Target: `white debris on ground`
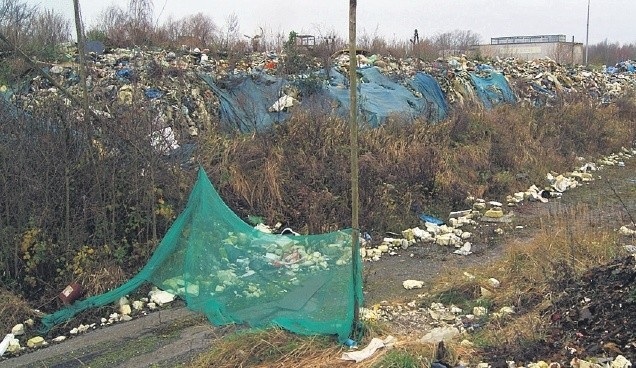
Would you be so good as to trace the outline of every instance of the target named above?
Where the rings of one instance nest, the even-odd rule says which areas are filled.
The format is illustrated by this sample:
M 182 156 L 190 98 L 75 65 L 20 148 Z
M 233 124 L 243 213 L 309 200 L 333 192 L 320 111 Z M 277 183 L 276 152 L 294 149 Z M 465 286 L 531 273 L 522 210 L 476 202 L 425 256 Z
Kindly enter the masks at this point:
M 461 341 L 460 345 L 468 347 L 473 346 L 468 333 L 477 330 L 488 320 L 505 320 L 516 313 L 514 306 L 504 306 L 495 311 L 489 311 L 484 304 L 476 306 L 469 311 L 465 311 L 452 304 L 432 303 L 427 307 L 417 302 L 427 295 L 418 295 L 418 299 L 404 304 L 384 301 L 369 307 L 360 308 L 360 318 L 365 321 L 383 321 L 390 322 L 396 333 L 422 343 L 435 344 L 441 341 Z M 468 198 L 473 208 L 465 210 L 451 212 L 445 224 L 437 225 L 426 222 L 423 229 L 419 227 L 404 230 L 401 238 L 386 238 L 376 247 L 366 246 L 363 255 L 365 261 L 378 261 L 383 255 L 396 255 L 400 251 L 419 244 L 427 243 L 456 248 L 453 253 L 467 256 L 471 254 L 471 243 L 462 241 L 470 238 L 461 227 L 478 226 L 480 222 L 505 222 L 500 219 L 511 215 L 505 211 L 503 203 L 476 198 Z M 624 161 L 636 155 L 636 150 L 623 148 L 622 152 L 604 157 L 594 162 L 587 162 L 571 172 L 562 174 L 550 173 L 546 174 L 546 185 L 541 189 L 536 185 L 530 186 L 527 191 L 512 194 L 506 198 L 506 207 L 515 207 L 525 201 L 545 203 L 561 198 L 562 193 L 599 178 L 600 171 L 606 166 L 624 167 Z M 614 358 L 604 358 L 605 365 L 596 364 L 594 359 L 587 360 L 573 359 L 570 365 L 575 368 L 629 368 L 633 364 L 623 356 L 619 355 Z M 495 297 L 502 283 L 494 277 L 480 279 L 464 271 L 464 276 L 479 287 L 481 297 L 486 300 Z M 636 224 L 628 224 L 617 230 L 619 234 L 633 241 L 636 236 Z M 527 363 L 524 367 L 531 368 L 560 367 L 559 363 L 539 361 Z M 416 280 L 405 280 L 402 286 L 409 290 L 420 283 Z M 626 243 L 625 250 L 636 255 L 636 245 Z M 512 360 L 508 362 L 510 368 L 523 367 Z M 477 367 L 489 368 L 491 364 L 484 362 Z M 504 229 L 498 228 L 493 231 L 499 234 L 504 234 Z M 459 364 L 469 368 L 469 363 Z M 525 228 L 516 225 L 514 229 Z
M 398 341 L 394 337 L 389 335 L 384 339 L 377 338 L 373 338 L 368 345 L 364 348 L 360 350 L 356 351 L 351 351 L 343 353 L 341 359 L 346 360 L 354 361 L 358 363 L 371 357 L 378 349 L 386 347 L 389 348 Z
M 420 289 L 422 288 L 424 283 L 423 281 L 413 280 L 405 280 L 403 283 L 403 287 L 408 290 L 413 289 Z
M 578 187 L 595 179 L 604 166 L 624 167 L 624 161 L 636 155 L 636 149 L 622 148 L 621 152 L 603 157 L 593 162 L 587 162 L 577 167 L 573 171 L 560 174 L 552 172 L 546 174 L 546 182 L 544 186 L 532 185 L 524 192 L 518 192 L 507 196 L 504 203 L 498 201 L 472 197 L 466 198 L 466 203 L 470 204 L 472 208 L 449 212 L 448 220 L 439 225 L 431 222 L 423 222 L 422 226 L 404 230 L 401 237 L 386 237 L 378 244 L 371 244 L 367 242 L 361 249 L 361 256 L 364 261 L 378 261 L 384 255 L 395 256 L 413 246 L 430 243 L 453 248 L 452 253 L 463 256 L 472 255 L 475 243 L 470 241 L 473 237 L 473 233 L 467 231 L 467 227 L 477 228 L 484 223 L 511 224 L 514 220 L 514 211 L 508 211 L 503 208 L 514 208 L 525 202 L 547 203 L 551 200 L 558 200 L 565 191 Z M 636 230 L 624 226 L 618 231 L 622 235 L 636 235 Z M 498 235 L 504 235 L 505 229 L 497 228 L 492 231 Z M 523 226 L 514 226 L 514 229 L 523 229 Z M 578 158 L 583 163 L 585 158 Z
M 147 315 L 149 311 L 166 305 L 175 300 L 176 295 L 166 291 L 153 287 L 147 296 L 131 302 L 128 297 L 122 297 L 113 303 L 113 308 L 118 311 L 110 314 L 106 317 L 101 317 L 100 322 L 79 325 L 70 329 L 67 334 L 61 334 L 50 340 L 51 343 L 60 343 L 71 337 L 86 333 L 97 328 L 99 326 L 103 327 L 117 323 L 129 321 L 138 316 L 142 316 Z M 49 343 L 41 336 L 37 335 L 37 331 L 33 330 L 35 324 L 33 320 L 29 319 L 22 323 L 16 324 L 0 343 L 0 357 L 7 356 L 16 356 L 21 354 L 28 349 L 36 349 L 49 346 Z

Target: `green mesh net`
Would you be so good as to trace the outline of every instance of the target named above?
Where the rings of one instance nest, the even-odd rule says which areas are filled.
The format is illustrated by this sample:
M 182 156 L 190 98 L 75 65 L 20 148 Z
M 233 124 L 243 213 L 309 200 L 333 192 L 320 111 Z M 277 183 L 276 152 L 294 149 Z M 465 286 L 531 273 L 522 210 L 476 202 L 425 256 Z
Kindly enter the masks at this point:
M 351 230 L 308 236 L 293 236 L 269 234 L 258 230 L 247 224 L 225 205 L 213 187 L 204 170 L 200 167 L 197 181 L 190 195 L 187 206 L 173 224 L 144 268 L 128 282 L 106 293 L 90 297 L 42 318 L 41 332 L 47 332 L 54 326 L 68 320 L 81 311 L 109 304 L 131 293 L 146 282 L 177 295 L 185 300 L 189 309 L 204 313 L 213 324 L 220 325 L 235 323 L 246 323 L 253 327 L 276 325 L 298 334 L 334 334 L 342 342 L 352 334 L 355 300 L 361 306 L 361 266 L 359 254 L 352 257 L 352 241 Z

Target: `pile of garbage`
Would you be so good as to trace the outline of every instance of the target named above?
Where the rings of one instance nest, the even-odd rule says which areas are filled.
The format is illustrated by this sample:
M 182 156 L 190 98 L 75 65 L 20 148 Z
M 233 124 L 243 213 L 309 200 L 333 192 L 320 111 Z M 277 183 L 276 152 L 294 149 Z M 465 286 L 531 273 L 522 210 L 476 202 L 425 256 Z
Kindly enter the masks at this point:
M 602 103 L 608 103 L 612 102 L 629 91 L 634 89 L 636 80 L 633 72 L 625 70 L 616 72 L 588 70 L 582 65 L 573 66 L 560 64 L 548 58 L 535 60 L 527 62 L 512 58 L 493 61 L 493 67 L 505 75 L 511 83 L 512 87 L 519 99 L 533 105 L 550 105 L 559 97 L 564 99 L 586 97 Z
M 306 58 L 308 64 L 300 74 L 284 73 L 285 54 L 273 52 L 251 53 L 238 60 L 209 55 L 209 50 L 196 49 L 179 51 L 128 49 L 117 49 L 89 53 L 87 84 L 92 107 L 97 115 L 108 118 L 122 107 L 152 110 L 157 131 L 170 127 L 175 132 L 177 141 L 192 139 L 218 121 L 227 129 L 251 131 L 285 119 L 309 94 L 322 93 L 334 101 L 332 112 L 342 114 L 348 109 L 348 76 L 349 54 L 343 53 L 333 56 L 328 71 L 321 57 Z M 443 120 L 453 106 L 474 106 L 488 109 L 503 103 L 527 103 L 538 106 L 552 105 L 557 99 L 590 98 L 601 103 L 610 103 L 634 88 L 635 80 L 632 64 L 625 62 L 614 68 L 596 71 L 588 70 L 582 66 L 566 66 L 547 58 L 527 62 L 515 58 L 497 59 L 486 62 L 470 60 L 463 56 L 424 62 L 418 59 L 376 55 L 367 56 L 357 55 L 361 111 L 371 125 L 381 124 L 388 116 L 399 114 L 410 118 L 422 117 L 432 122 Z M 26 111 L 45 106 L 50 99 L 70 101 L 48 78 L 38 74 L 32 76 L 19 86 L 0 86 L 3 97 L 20 110 Z M 72 95 L 81 96 L 80 78 L 75 53 L 70 48 L 63 62 L 48 64 L 42 69 Z

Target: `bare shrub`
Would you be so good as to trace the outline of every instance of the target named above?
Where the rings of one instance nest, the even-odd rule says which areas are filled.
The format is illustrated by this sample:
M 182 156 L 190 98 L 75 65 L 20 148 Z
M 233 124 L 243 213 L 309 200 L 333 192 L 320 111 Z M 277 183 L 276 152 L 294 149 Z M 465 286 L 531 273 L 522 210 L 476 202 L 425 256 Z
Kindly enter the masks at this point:
M 30 49 L 39 50 L 41 55 L 45 51 L 48 55 L 53 55 L 56 48 L 59 44 L 70 40 L 71 30 L 70 21 L 61 14 L 50 10 L 45 10 L 37 14 L 31 26 L 30 41 Z
M 37 6 L 28 4 L 19 0 L 0 0 L 0 31 L 14 44 L 22 44 L 29 32 L 32 19 L 36 16 L 38 10 Z
M 110 110 L 122 124 L 94 121 L 88 124 L 60 100 L 53 98 L 35 108 L 32 116 L 6 114 L 0 127 L 0 178 L 0 230 L 3 246 L 0 251 L 3 284 L 25 291 L 27 297 L 34 299 L 54 298 L 64 285 L 72 281 L 100 279 L 101 285 L 113 285 L 130 276 L 146 261 L 184 203 L 179 190 L 183 180 L 191 184 L 192 180 L 150 145 L 150 135 L 157 128 L 154 124 L 157 112 L 143 106 L 115 106 Z

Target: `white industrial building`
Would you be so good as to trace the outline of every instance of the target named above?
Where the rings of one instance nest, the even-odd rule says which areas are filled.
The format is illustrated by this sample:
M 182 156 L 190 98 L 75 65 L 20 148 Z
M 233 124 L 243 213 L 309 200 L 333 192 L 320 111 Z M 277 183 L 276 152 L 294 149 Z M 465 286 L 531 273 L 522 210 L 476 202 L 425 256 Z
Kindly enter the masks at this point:
M 575 43 L 573 39 L 568 42 L 565 35 L 537 35 L 535 36 L 519 36 L 491 38 L 491 43 L 483 45 L 476 45 L 472 47 L 473 56 L 479 56 L 491 58 L 498 57 L 502 58 L 509 57 L 513 57 L 524 60 L 530 60 L 548 57 L 562 64 L 583 64 L 584 47 L 582 43 Z

